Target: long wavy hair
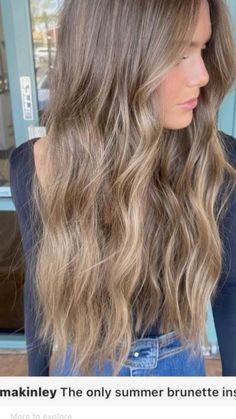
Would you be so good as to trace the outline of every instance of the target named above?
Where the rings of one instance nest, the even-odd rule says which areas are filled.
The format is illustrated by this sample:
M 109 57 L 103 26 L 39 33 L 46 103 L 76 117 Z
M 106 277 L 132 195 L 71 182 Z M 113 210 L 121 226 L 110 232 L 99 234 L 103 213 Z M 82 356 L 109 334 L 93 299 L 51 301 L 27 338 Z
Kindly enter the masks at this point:
M 50 100 L 45 115 L 48 139 L 44 157 L 44 183 L 40 182 L 35 172 L 33 183 L 33 217 L 40 217 L 41 226 L 36 248 L 35 281 L 38 327 L 38 335 L 43 342 L 57 345 L 57 358 L 63 359 L 69 343 L 72 349 L 72 369 L 83 375 L 94 375 L 95 364 L 103 367 L 105 360 L 111 360 L 115 376 L 127 358 L 132 342 L 158 323 L 160 334 L 175 330 L 185 346 L 193 349 L 200 346 L 205 333 L 208 303 L 216 294 L 224 257 L 219 227 L 231 193 L 236 185 L 236 171 L 228 160 L 221 135 L 217 129 L 217 112 L 225 95 L 233 85 L 236 73 L 235 53 L 232 36 L 232 30 L 226 6 L 222 0 L 209 0 L 213 33 L 204 58 L 210 78 L 209 84 L 201 89 L 198 106 L 193 112 L 193 120 L 187 128 L 176 130 L 165 129 L 158 118 L 157 101 L 157 88 L 165 75 L 179 60 L 192 37 L 198 16 L 201 0 L 178 0 L 174 2 L 161 0 L 65 0 L 60 16 L 56 58 L 52 75 Z

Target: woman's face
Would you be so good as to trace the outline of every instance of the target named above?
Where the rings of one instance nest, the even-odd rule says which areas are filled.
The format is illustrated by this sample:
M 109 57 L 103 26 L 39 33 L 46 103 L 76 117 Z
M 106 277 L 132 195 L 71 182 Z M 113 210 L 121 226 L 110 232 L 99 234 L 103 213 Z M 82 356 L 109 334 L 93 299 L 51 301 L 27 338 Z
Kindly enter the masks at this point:
M 193 110 L 197 105 L 197 101 L 184 105 L 182 104 L 192 99 L 198 97 L 200 92 L 200 88 L 206 85 L 209 80 L 209 75 L 206 69 L 202 55 L 204 49 L 211 36 L 211 24 L 209 6 L 207 0 L 202 0 L 200 11 L 195 31 L 190 45 L 186 50 L 186 52 L 179 63 L 166 74 L 166 76 L 158 87 L 157 91 L 158 95 L 158 104 L 161 110 L 160 119 L 165 128 L 172 129 L 179 129 L 187 127 L 191 123 L 193 115 Z

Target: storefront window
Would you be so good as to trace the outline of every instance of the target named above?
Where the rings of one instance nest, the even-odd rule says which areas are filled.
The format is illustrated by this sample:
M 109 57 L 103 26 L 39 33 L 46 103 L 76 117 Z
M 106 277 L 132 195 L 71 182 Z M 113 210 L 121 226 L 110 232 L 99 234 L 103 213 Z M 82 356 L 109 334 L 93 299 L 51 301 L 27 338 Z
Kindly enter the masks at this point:
M 52 69 L 56 51 L 56 44 L 58 25 L 58 15 L 64 0 L 30 0 L 33 45 L 35 69 L 36 76 L 39 117 L 40 118 L 43 110 L 47 104 L 49 99 L 50 75 L 50 70 Z

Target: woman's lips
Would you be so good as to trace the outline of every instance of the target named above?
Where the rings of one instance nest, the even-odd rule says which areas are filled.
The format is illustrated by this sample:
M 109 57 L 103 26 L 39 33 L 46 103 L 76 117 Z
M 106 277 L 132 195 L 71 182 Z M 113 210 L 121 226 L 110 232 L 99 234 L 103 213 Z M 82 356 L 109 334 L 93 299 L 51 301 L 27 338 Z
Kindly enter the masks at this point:
M 196 99 L 180 104 L 178 104 L 178 106 L 184 109 L 193 109 L 197 106 L 198 102 L 198 101 L 197 97 Z

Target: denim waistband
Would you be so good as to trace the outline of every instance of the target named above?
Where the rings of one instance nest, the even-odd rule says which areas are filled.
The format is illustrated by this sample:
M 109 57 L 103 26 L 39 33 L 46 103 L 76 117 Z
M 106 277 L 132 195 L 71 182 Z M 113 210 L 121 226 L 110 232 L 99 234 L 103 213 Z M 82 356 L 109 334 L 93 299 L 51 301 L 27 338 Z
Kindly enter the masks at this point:
M 139 339 L 135 340 L 132 345 L 127 360 L 123 365 L 128 367 L 137 368 L 155 368 L 160 360 L 176 354 L 184 350 L 188 350 L 189 351 L 180 339 L 176 331 L 172 331 L 170 332 L 159 336 L 153 337 L 146 337 Z
M 190 348 L 186 348 L 176 331 L 172 331 L 165 334 L 153 336 L 150 335 L 142 338 L 137 338 L 132 344 L 127 359 L 122 365 L 121 372 L 117 375 L 129 375 L 133 376 L 144 375 L 177 375 L 205 375 L 204 368 L 204 361 L 202 351 L 200 350 L 195 359 L 190 359 Z M 61 363 L 59 360 L 56 366 L 52 368 L 52 371 L 50 375 L 80 375 L 79 373 L 72 371 L 71 356 L 71 346 L 68 345 L 66 356 L 65 364 Z M 96 364 L 95 367 L 95 375 L 109 376 L 112 375 L 112 366 L 110 360 L 107 360 L 102 371 L 100 370 Z

